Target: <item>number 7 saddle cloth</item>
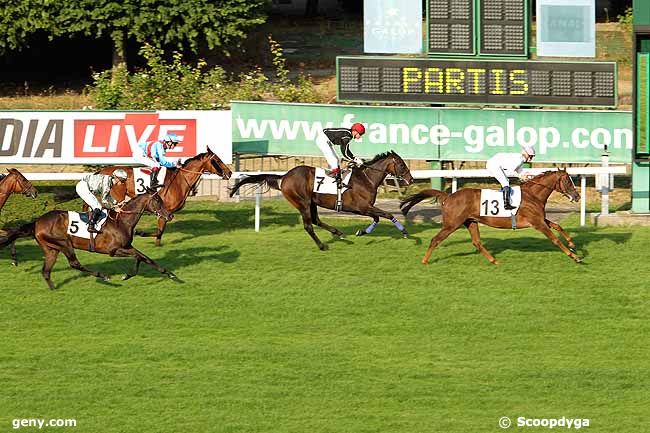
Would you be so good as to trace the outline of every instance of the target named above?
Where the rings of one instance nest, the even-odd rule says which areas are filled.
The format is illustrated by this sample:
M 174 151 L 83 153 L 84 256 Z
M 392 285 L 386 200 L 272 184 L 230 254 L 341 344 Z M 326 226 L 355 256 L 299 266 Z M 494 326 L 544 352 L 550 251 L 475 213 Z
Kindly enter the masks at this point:
M 69 235 L 86 239 L 90 239 L 90 234 L 87 229 L 88 227 L 88 220 L 89 218 L 88 213 L 81 213 L 72 211 L 68 211 L 68 227 L 67 232 Z M 108 212 L 102 208 L 102 215 L 95 227 L 100 231 L 107 220 Z
M 151 169 L 147 167 L 134 167 L 133 170 L 134 181 L 135 191 L 137 195 L 144 194 L 150 186 L 150 181 Z M 165 179 L 167 167 L 161 167 L 157 177 L 158 183 L 161 185 L 163 185 Z
M 325 169 L 316 167 L 315 172 L 315 176 L 314 180 L 313 191 L 322 194 L 337 194 L 336 178 L 328 175 Z M 348 188 L 349 181 L 353 170 L 344 170 L 342 173 L 342 181 L 343 185 L 341 193 L 345 192 Z
M 503 193 L 501 190 L 485 189 L 481 189 L 480 206 L 480 216 L 499 217 L 510 217 L 518 212 L 519 207 L 521 203 L 521 189 L 519 186 L 512 187 L 511 204 L 516 209 L 508 210 L 504 210 Z

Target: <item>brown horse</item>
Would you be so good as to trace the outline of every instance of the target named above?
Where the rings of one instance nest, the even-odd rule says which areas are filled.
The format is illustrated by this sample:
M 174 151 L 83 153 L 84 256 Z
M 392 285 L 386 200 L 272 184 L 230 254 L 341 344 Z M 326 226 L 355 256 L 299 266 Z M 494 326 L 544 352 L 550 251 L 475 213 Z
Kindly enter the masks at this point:
M 342 194 L 342 211 L 373 217 L 373 222 L 366 230 L 357 232 L 357 237 L 371 232 L 378 223 L 380 217 L 388 219 L 407 237 L 408 233 L 392 214 L 374 206 L 378 188 L 388 174 L 404 179 L 409 185 L 413 180 L 410 171 L 401 157 L 394 152 L 390 151 L 377 156 L 360 167 L 353 168 L 349 183 L 349 189 Z M 315 176 L 315 168 L 308 166 L 297 166 L 284 175 L 261 174 L 249 176 L 237 181 L 230 192 L 231 198 L 240 187 L 247 184 L 265 184 L 274 189 L 280 190 L 285 198 L 299 211 L 302 217 L 304 228 L 321 250 L 327 250 L 327 245 L 322 243 L 315 233 L 312 224 L 313 223 L 340 237 L 344 235 L 339 230 L 322 222 L 319 217 L 317 211 L 318 206 L 329 209 L 334 209 L 336 205 L 336 194 L 321 194 L 313 191 Z
M 170 212 L 175 213 L 183 208 L 188 197 L 199 181 L 202 174 L 216 174 L 227 180 L 233 174 L 226 164 L 214 153 L 209 150 L 185 161 L 181 167 L 168 169 L 162 187 L 158 192 L 165 206 Z M 128 175 L 127 181 L 121 186 L 112 189 L 111 193 L 116 200 L 121 201 L 127 196 L 132 198 L 144 191 L 144 187 L 135 185 L 132 167 L 113 166 L 102 169 L 99 173 L 106 174 L 111 174 L 117 169 L 124 169 Z M 159 218 L 157 231 L 148 234 L 137 230 L 136 234 L 149 237 L 156 237 L 156 246 L 160 246 L 167 221 L 163 218 Z
M 8 169 L 9 174 L 0 178 L 0 212 L 11 194 L 16 193 L 20 193 L 33 199 L 37 198 L 37 190 L 19 171 L 13 168 Z M 15 243 L 11 243 L 11 247 L 12 265 L 17 266 L 17 256 L 16 254 Z
M 175 278 L 174 274 L 163 268 L 132 246 L 134 228 L 139 221 L 144 211 L 155 213 L 158 217 L 168 221 L 172 218 L 172 214 L 165 207 L 162 200 L 156 192 L 150 191 L 145 194 L 141 195 L 126 203 L 119 213 L 112 209 L 108 214 L 108 218 L 102 228 L 102 232 L 95 237 L 95 252 L 118 257 L 134 257 L 135 263 L 133 271 L 123 276 L 125 280 L 137 274 L 140 262 L 144 262 L 171 278 Z M 45 259 L 42 270 L 42 274 L 50 289 L 56 289 L 49 275 L 60 251 L 65 255 L 71 267 L 80 271 L 105 280 L 110 279 L 105 275 L 85 268 L 78 260 L 75 253 L 75 249 L 90 250 L 90 243 L 88 239 L 68 235 L 68 211 L 54 210 L 43 215 L 31 223 L 24 225 L 18 229 L 10 230 L 7 235 L 0 237 L 0 249 L 22 237 L 34 236 L 44 253 Z
M 480 205 L 481 190 L 473 188 L 463 188 L 452 194 L 433 189 L 426 190 L 407 198 L 402 201 L 400 206 L 404 215 L 416 204 L 427 198 L 435 198 L 441 203 L 442 211 L 442 228 L 432 240 L 422 260 L 422 264 L 427 264 L 434 248 L 455 231 L 463 225 L 469 230 L 473 244 L 479 252 L 494 264 L 498 264 L 497 260 L 489 253 L 481 243 L 478 222 L 492 227 L 506 229 L 512 228 L 511 218 L 480 216 Z M 549 220 L 545 216 L 545 208 L 547 200 L 553 191 L 557 191 L 568 197 L 570 201 L 579 201 L 580 197 L 572 180 L 565 170 L 561 170 L 545 172 L 523 183 L 521 187 L 521 203 L 515 218 L 517 229 L 532 227 L 540 231 L 567 255 L 578 264 L 583 260 L 575 254 L 575 245 L 571 237 L 564 231 L 560 225 Z M 563 244 L 551 230 L 551 227 L 561 233 L 568 243 L 568 247 Z

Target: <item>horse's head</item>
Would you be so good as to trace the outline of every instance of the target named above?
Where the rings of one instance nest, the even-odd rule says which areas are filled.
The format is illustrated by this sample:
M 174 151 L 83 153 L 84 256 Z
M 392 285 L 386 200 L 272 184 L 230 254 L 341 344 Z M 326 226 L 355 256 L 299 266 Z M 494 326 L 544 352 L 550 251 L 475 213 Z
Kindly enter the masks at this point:
M 397 178 L 402 179 L 409 185 L 413 182 L 413 178 L 408 167 L 403 159 L 394 151 L 390 151 L 388 155 L 390 159 L 388 165 L 386 169 L 389 173 Z
M 14 178 L 14 184 L 12 192 L 20 193 L 31 198 L 37 198 L 37 191 L 35 187 L 24 176 L 24 175 L 17 170 L 13 168 L 10 169 L 8 169 L 9 174 L 6 178 Z
M 173 215 L 165 206 L 162 199 L 158 193 L 158 192 L 148 188 L 148 193 L 149 197 L 147 201 L 146 200 L 145 210 L 156 215 L 166 221 L 170 221 L 173 217 Z
M 565 169 L 558 169 L 557 174 L 557 178 L 556 182 L 553 187 L 554 190 L 559 192 L 569 199 L 572 202 L 578 202 L 580 199 L 580 195 L 576 189 L 574 183 L 572 179 Z
M 231 177 L 232 173 L 229 167 L 214 153 L 208 147 L 208 151 L 190 160 L 186 161 L 186 164 L 193 160 L 199 161 L 200 165 L 196 171 L 199 171 L 203 173 L 208 173 L 215 174 L 227 180 Z

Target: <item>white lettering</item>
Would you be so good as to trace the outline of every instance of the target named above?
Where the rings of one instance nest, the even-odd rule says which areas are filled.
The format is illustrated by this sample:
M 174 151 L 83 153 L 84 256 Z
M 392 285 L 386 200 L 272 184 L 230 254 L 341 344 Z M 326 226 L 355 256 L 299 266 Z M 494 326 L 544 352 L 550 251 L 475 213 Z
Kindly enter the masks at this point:
M 465 129 L 463 136 L 468 145 L 465 146 L 465 150 L 472 153 L 477 153 L 482 151 L 484 147 L 484 131 L 483 127 L 476 125 L 468 125 Z
M 450 132 L 449 128 L 445 125 L 436 125 L 431 128 L 430 132 L 430 136 L 431 142 L 435 145 L 445 145 L 449 142 Z

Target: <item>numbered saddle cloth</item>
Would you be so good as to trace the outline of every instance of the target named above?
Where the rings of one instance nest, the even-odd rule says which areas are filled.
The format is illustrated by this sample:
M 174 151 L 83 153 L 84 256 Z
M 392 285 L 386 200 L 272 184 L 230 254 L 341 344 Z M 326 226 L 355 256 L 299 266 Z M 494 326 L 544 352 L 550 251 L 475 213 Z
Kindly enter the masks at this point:
M 137 195 L 144 194 L 150 186 L 151 174 L 151 169 L 146 167 L 134 167 L 133 170 L 134 179 L 135 191 Z M 157 178 L 159 185 L 163 185 L 164 183 L 167 167 L 161 167 L 158 174 Z
M 67 232 L 69 235 L 86 239 L 90 239 L 90 234 L 88 231 L 88 223 L 89 217 L 88 213 L 81 213 L 72 211 L 68 211 L 68 227 Z M 97 230 L 101 230 L 107 219 L 108 213 L 107 211 L 103 209 L 101 217 L 95 226 Z
M 322 194 L 337 194 L 337 190 L 336 177 L 329 176 L 323 168 L 315 168 L 315 177 L 314 182 L 313 191 Z M 341 192 L 342 193 L 346 191 L 352 172 L 351 170 L 347 170 L 343 172 L 344 175 L 342 179 L 343 186 Z
M 509 210 L 504 210 L 503 193 L 501 190 L 484 189 L 481 190 L 480 206 L 480 216 L 499 217 L 510 217 L 516 214 L 519 208 L 521 201 L 521 188 L 518 186 L 512 188 L 511 201 L 511 205 L 516 207 L 515 209 Z

